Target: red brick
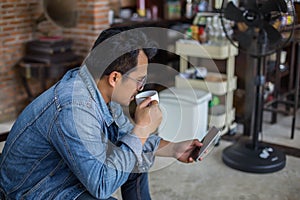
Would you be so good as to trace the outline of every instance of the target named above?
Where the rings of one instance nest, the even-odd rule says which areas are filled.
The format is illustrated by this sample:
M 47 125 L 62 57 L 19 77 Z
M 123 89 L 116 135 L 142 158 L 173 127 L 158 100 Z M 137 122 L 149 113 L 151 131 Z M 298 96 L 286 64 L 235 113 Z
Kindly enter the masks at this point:
M 0 10 L 1 21 L 0 19 L 0 36 L 2 41 L 0 44 L 0 87 L 0 122 L 3 117 L 3 113 L 7 116 L 15 116 L 22 106 L 17 106 L 18 104 L 22 104 L 27 97 L 27 96 L 16 73 L 14 66 L 19 59 L 24 55 L 24 43 L 32 39 L 33 38 L 32 27 L 34 20 L 38 18 L 42 12 L 40 0 L 0 0 L 5 9 Z M 50 30 L 54 33 L 63 30 L 64 35 L 69 38 L 74 39 L 74 50 L 82 56 L 86 56 L 99 33 L 105 28 L 109 27 L 107 19 L 108 6 L 109 0 L 78 0 L 77 3 L 79 14 L 78 24 L 76 28 L 68 29 L 62 29 L 49 22 L 40 24 L 41 30 Z M 30 79 L 29 83 L 36 92 L 40 91 L 40 86 L 39 82 Z M 13 100 L 6 99 L 2 101 L 4 92 L 7 93 L 7 97 L 12 97 Z M 5 73 L 5 77 L 1 75 Z M 9 109 L 5 108 L 9 105 Z M 40 34 L 36 33 L 35 36 Z
M 7 9 L 15 7 L 14 6 L 14 4 L 4 4 L 1 6 L 3 9 Z
M 8 20 L 13 19 L 16 17 L 13 15 L 3 15 L 2 18 L 2 20 Z

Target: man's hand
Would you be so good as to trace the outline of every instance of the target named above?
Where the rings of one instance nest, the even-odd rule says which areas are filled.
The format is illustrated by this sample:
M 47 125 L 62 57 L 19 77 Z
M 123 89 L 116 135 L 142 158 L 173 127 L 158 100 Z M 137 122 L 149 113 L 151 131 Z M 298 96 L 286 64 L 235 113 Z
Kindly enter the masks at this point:
M 194 159 L 198 159 L 197 158 L 199 154 L 200 148 L 202 145 L 202 143 L 197 139 L 193 139 L 195 140 L 191 140 L 175 143 L 173 148 L 174 150 L 174 157 L 178 160 L 185 163 L 191 163 L 195 161 Z M 199 160 L 202 160 L 202 158 L 199 158 Z
M 135 116 L 135 126 L 133 130 L 134 133 L 141 139 L 143 144 L 146 141 L 150 134 L 157 130 L 162 120 L 162 113 L 160 109 L 157 101 L 151 101 L 151 98 L 147 98 L 140 104 L 136 107 Z
M 200 151 L 201 146 L 204 145 L 197 139 L 193 139 L 195 140 L 189 140 L 176 143 L 170 142 L 165 140 L 161 140 L 158 151 L 154 154 L 157 156 L 166 157 L 173 157 L 182 162 L 186 163 L 190 163 L 194 161 L 198 156 Z M 200 161 L 203 158 L 199 158 Z

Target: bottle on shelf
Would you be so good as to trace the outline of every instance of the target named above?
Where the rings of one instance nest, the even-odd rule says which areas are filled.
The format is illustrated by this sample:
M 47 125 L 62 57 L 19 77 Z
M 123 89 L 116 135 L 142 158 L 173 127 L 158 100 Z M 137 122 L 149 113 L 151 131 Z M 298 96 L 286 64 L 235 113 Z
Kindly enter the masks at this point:
M 192 30 L 190 26 L 186 31 L 185 34 L 185 39 L 192 39 Z
M 204 12 L 208 11 L 208 1 L 206 0 L 200 0 L 199 4 L 198 5 L 198 12 Z
M 191 26 L 192 34 L 192 39 L 197 40 L 198 40 L 198 39 L 199 35 L 198 37 L 199 33 L 199 29 L 197 25 L 193 25 Z
M 206 33 L 204 27 L 200 26 L 198 32 L 198 39 L 200 43 L 206 43 L 207 42 L 207 38 Z
M 137 0 L 137 11 L 138 15 L 142 17 L 146 17 L 146 0 Z
M 213 43 L 215 39 L 213 38 L 215 37 L 214 28 L 212 23 L 212 19 L 211 17 L 207 17 L 206 19 L 206 23 L 205 30 L 207 39 L 206 39 L 208 44 L 212 44 Z
M 213 5 L 213 10 L 220 10 L 222 7 L 223 0 L 214 0 L 213 4 L 212 7 Z
M 180 1 L 176 0 L 166 0 L 164 7 L 164 18 L 167 19 L 179 19 L 181 16 L 181 8 L 182 10 L 181 6 Z
M 186 8 L 185 17 L 189 19 L 191 19 L 193 16 L 193 7 L 192 0 L 186 0 Z
M 214 42 L 213 40 L 214 45 L 218 45 L 220 46 L 225 45 L 229 42 L 228 41 L 226 37 L 226 35 L 223 29 L 223 27 L 221 21 L 221 20 L 218 15 L 215 15 L 213 18 L 213 22 L 212 22 L 214 29 L 215 36 L 214 38 Z

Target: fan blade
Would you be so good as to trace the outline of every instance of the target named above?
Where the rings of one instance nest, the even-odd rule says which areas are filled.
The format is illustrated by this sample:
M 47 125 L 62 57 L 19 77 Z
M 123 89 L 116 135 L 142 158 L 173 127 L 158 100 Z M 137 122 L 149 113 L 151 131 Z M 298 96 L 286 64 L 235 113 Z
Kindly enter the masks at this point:
M 275 44 L 281 41 L 282 37 L 280 33 L 279 33 L 277 29 L 276 29 L 271 25 L 265 22 L 263 27 L 267 34 L 267 36 L 270 42 L 270 44 Z
M 243 12 L 234 5 L 232 1 L 230 1 L 227 5 L 227 6 L 224 11 L 224 15 L 226 19 L 232 20 L 236 22 L 240 22 L 244 21 L 243 16 Z
M 249 27 L 246 31 L 242 32 L 240 32 L 236 33 L 235 38 L 238 42 L 239 46 L 243 49 L 248 49 L 250 47 L 253 40 L 253 30 L 250 28 Z
M 286 0 L 268 0 L 267 2 L 263 3 L 263 4 L 260 9 L 261 13 L 269 14 L 270 13 L 273 11 L 284 12 L 284 13 L 288 11 L 287 5 L 285 1 Z
M 258 9 L 257 4 L 255 0 L 247 0 L 249 1 L 245 1 L 245 6 L 246 10 L 257 11 L 258 11 Z

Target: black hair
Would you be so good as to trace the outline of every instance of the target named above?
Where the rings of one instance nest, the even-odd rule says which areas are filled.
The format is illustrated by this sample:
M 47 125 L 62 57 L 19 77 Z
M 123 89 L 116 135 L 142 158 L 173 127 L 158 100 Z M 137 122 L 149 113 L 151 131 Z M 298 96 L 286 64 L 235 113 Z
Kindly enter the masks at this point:
M 134 30 L 134 27 L 114 27 L 105 30 L 101 33 L 95 42 L 91 50 L 94 51 L 103 43 L 107 40 L 109 44 L 107 50 L 104 50 L 108 57 L 117 58 L 108 64 L 107 68 L 103 72 L 101 76 L 108 75 L 114 71 L 118 71 L 122 74 L 124 74 L 136 67 L 137 63 L 137 59 L 139 52 L 139 50 L 143 50 L 149 61 L 154 57 L 157 52 L 157 45 L 152 41 L 147 38 L 146 34 L 139 30 Z M 112 38 L 113 36 L 112 40 L 108 40 Z

